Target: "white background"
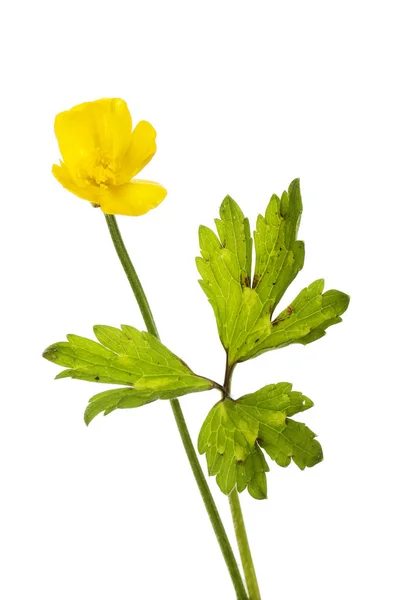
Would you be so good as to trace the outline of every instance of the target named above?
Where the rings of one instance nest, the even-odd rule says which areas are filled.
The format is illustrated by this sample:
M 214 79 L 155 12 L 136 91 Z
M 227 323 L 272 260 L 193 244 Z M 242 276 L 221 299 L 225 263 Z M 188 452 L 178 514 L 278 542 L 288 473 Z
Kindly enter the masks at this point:
M 144 325 L 109 239 L 102 213 L 62 189 L 51 175 L 51 165 L 60 158 L 52 127 L 55 114 L 81 102 L 111 95 L 127 100 L 135 120 L 148 119 L 158 131 L 158 152 L 142 176 L 160 182 L 170 191 L 163 205 L 143 218 L 119 218 L 120 226 L 150 300 L 163 341 L 196 371 L 220 381 L 224 359 L 211 309 L 199 287 L 194 258 L 198 251 L 197 228 L 200 223 L 210 225 L 226 192 L 239 202 L 253 223 L 273 192 L 281 193 L 295 176 L 301 177 L 304 211 L 300 237 L 306 242 L 306 265 L 285 297 L 285 304 L 314 279 L 325 276 L 327 287 L 345 290 L 353 298 L 343 324 L 330 329 L 325 338 L 307 347 L 295 346 L 262 356 L 237 368 L 233 388 L 236 395 L 279 381 L 289 381 L 315 401 L 315 407 L 302 417 L 318 434 L 324 450 L 325 462 L 304 472 L 271 464 L 268 501 L 255 501 L 244 492 L 242 502 L 263 597 L 269 600 L 396 599 L 397 529 L 396 277 L 397 177 L 396 3 L 379 1 L 289 2 L 89 1 L 11 2 L 2 17 L 2 93 L 0 117 L 2 309 L 1 316 L 2 386 L 1 415 L 1 597 L 7 600 L 233 599 L 233 589 L 194 482 L 167 401 L 97 419 L 86 429 L 82 416 L 88 397 L 101 390 L 93 384 L 68 380 L 52 381 L 59 369 L 41 358 L 44 348 L 70 332 L 90 336 L 93 323 Z M 182 403 L 193 438 L 218 395 L 214 392 L 183 398 Z M 212 481 L 211 486 L 229 532 L 233 535 L 227 501 Z

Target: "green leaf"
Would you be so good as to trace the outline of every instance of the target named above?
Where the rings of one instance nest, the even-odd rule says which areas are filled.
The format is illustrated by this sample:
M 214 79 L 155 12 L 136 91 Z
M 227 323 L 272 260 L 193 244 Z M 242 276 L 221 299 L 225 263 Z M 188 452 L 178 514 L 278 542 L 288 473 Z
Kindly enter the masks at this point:
M 248 220 L 244 216 L 237 204 L 228 195 L 223 202 L 220 209 L 220 220 L 215 220 L 220 239 L 209 228 L 201 226 L 199 230 L 199 237 L 202 257 L 197 258 L 197 266 L 202 278 L 200 283 L 212 306 L 216 317 L 220 339 L 232 359 L 239 354 L 239 349 L 243 346 L 252 345 L 258 336 L 270 323 L 261 318 L 263 306 L 256 292 L 250 288 L 252 249 L 252 242 Z
M 197 258 L 197 266 L 202 278 L 200 283 L 215 313 L 220 339 L 228 355 L 228 361 L 230 365 L 247 360 L 264 352 L 291 343 L 307 344 L 325 335 L 326 328 L 341 321 L 340 316 L 347 308 L 349 300 L 348 295 L 332 290 L 322 295 L 319 281 L 302 291 L 299 296 L 277 319 L 273 320 L 273 312 L 290 284 L 302 268 L 304 261 L 304 244 L 296 239 L 302 210 L 299 180 L 295 179 L 281 197 L 273 195 L 264 216 L 260 215 L 257 220 L 257 229 L 254 233 L 256 256 L 254 275 L 251 283 L 252 244 L 249 223 L 236 203 L 228 195 L 223 202 L 216 224 L 219 237 L 209 228 L 201 226 L 199 230 L 201 257 Z M 299 310 L 299 318 L 294 312 Z M 288 321 L 282 326 L 282 320 Z
M 306 425 L 288 418 L 298 413 L 307 410 L 313 406 L 312 401 L 299 392 L 293 392 L 291 383 L 280 383 L 266 386 L 254 393 L 246 395 L 235 401 L 227 398 L 215 405 L 208 415 L 200 431 L 198 445 L 199 452 L 206 455 L 209 474 L 216 476 L 216 480 L 222 492 L 228 495 L 236 485 L 239 493 L 247 487 L 250 494 L 257 499 L 267 498 L 267 486 L 265 474 L 269 469 L 260 447 L 279 465 L 285 467 L 293 460 L 300 469 L 313 466 L 323 459 L 322 449 L 313 432 Z
M 68 377 L 87 381 L 132 386 L 128 388 L 107 391 L 92 398 L 86 412 L 86 422 L 90 422 L 94 416 L 103 410 L 107 413 L 116 408 L 127 408 L 139 406 L 158 399 L 171 399 L 177 396 L 208 390 L 214 387 L 213 382 L 194 374 L 186 364 L 163 345 L 157 338 L 146 332 L 141 332 L 130 326 L 122 325 L 120 329 L 107 326 L 94 326 L 94 332 L 99 342 L 74 335 L 67 335 L 68 342 L 60 342 L 49 347 L 42 355 L 47 359 L 66 368 L 56 378 Z
M 294 301 L 272 322 L 272 332 L 257 347 L 247 353 L 246 359 L 270 350 L 286 346 L 296 342 L 305 345 L 323 337 L 326 333 L 327 328 L 342 321 L 340 317 L 346 310 L 349 304 L 349 296 L 337 290 L 329 290 L 323 294 L 324 280 L 320 279 L 314 282 L 309 286 L 301 291 Z
M 239 413 L 237 403 L 229 399 L 225 399 L 216 404 L 209 413 L 202 427 L 199 435 L 198 448 L 201 454 L 206 453 L 209 475 L 216 475 L 216 480 L 223 493 L 229 494 L 237 484 L 239 491 L 243 491 L 247 486 L 254 497 L 266 498 L 266 484 L 265 473 L 268 469 L 264 458 L 256 442 L 258 435 L 258 422 L 249 416 Z
M 102 412 L 106 415 L 118 408 L 135 408 L 152 402 L 157 399 L 157 394 L 148 392 L 138 392 L 132 388 L 118 388 L 105 391 L 95 395 L 89 401 L 89 403 L 85 411 L 84 418 L 87 425 L 91 422 L 93 418 Z
M 271 458 L 281 466 L 287 466 L 293 460 L 300 469 L 313 466 L 323 459 L 322 449 L 313 432 L 303 424 L 288 418 L 300 412 L 307 410 L 313 406 L 313 402 L 308 398 L 299 392 L 292 392 L 292 385 L 288 383 L 281 383 L 266 386 L 254 393 L 241 397 L 237 402 L 241 411 L 258 420 L 259 426 L 258 443 L 264 448 Z
M 281 197 L 273 195 L 265 212 L 265 216 L 259 215 L 257 221 L 257 229 L 254 234 L 256 253 L 256 261 L 253 285 L 262 301 L 271 315 L 281 298 L 304 264 L 304 242 L 296 240 L 302 211 L 302 204 L 299 181 L 297 178 L 290 184 L 288 192 L 284 191 Z

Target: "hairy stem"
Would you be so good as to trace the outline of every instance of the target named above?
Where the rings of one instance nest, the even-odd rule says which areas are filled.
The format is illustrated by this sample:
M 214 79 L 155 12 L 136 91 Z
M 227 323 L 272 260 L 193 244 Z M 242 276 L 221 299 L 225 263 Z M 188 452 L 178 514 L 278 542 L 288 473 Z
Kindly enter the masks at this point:
M 248 600 L 248 598 L 236 560 L 218 511 L 201 467 L 185 421 L 181 406 L 177 398 L 170 401 L 175 420 L 193 473 L 207 511 L 234 586 L 236 594 L 238 600 Z M 140 309 L 148 332 L 159 338 L 158 333 L 151 309 L 140 281 L 126 249 L 117 224 L 116 218 L 112 215 L 105 215 L 109 231 L 115 248 Z M 218 388 L 223 389 L 218 384 Z
M 246 530 L 238 492 L 235 486 L 229 495 L 229 500 L 235 532 L 242 563 L 244 573 L 247 587 L 249 594 L 249 600 L 261 600 L 261 597 L 249 543 Z M 232 376 L 236 364 L 230 365 L 227 357 L 224 384 L 224 389 L 228 397 L 231 392 Z

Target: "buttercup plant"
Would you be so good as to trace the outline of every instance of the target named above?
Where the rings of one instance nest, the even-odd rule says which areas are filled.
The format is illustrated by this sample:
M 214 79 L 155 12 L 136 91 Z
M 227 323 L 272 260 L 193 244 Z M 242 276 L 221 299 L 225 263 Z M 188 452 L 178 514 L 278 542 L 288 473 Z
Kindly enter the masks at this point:
M 155 129 L 143 120 L 132 130 L 131 117 L 125 102 L 119 99 L 104 99 L 80 105 L 55 117 L 55 130 L 63 160 L 60 166 L 54 165 L 53 174 L 66 189 L 102 209 L 116 250 L 141 310 L 148 331 L 142 332 L 127 324 L 118 328 L 102 325 L 93 326 L 96 341 L 70 334 L 66 341 L 51 345 L 44 353 L 45 358 L 65 368 L 56 378 L 65 377 L 118 386 L 96 394 L 89 400 L 84 417 L 87 425 L 100 413 L 107 415 L 117 409 L 135 408 L 159 400 L 170 400 L 186 453 L 210 518 L 239 600 L 260 600 L 260 593 L 238 495 L 246 489 L 253 498 L 264 499 L 268 496 L 266 473 L 270 470 L 264 454 L 284 468 L 293 461 L 300 469 L 314 466 L 323 459 L 322 449 L 313 432 L 303 423 L 290 418 L 314 406 L 313 402 L 289 383 L 269 384 L 234 400 L 231 389 L 232 374 L 238 364 L 255 358 L 265 352 L 293 344 L 309 344 L 324 336 L 327 328 L 339 322 L 350 301 L 348 295 L 335 290 L 324 291 L 324 280 L 315 281 L 306 288 L 275 317 L 274 313 L 288 287 L 304 265 L 304 244 L 297 237 L 302 208 L 299 180 L 294 180 L 280 198 L 273 194 L 264 215 L 258 217 L 253 241 L 248 220 L 234 200 L 228 196 L 223 201 L 216 224 L 217 233 L 201 225 L 199 233 L 201 255 L 197 260 L 201 286 L 214 310 L 220 339 L 226 354 L 226 368 L 222 384 L 193 372 L 186 363 L 161 343 L 148 302 L 118 229 L 115 214 L 138 216 L 157 206 L 166 196 L 166 191 L 160 184 L 133 179 L 152 158 L 156 150 Z M 214 476 L 221 491 L 228 496 L 244 573 L 245 585 L 190 437 L 177 396 L 206 391 L 217 388 L 222 396 L 205 419 L 199 435 L 198 451 L 206 456 L 209 475 Z

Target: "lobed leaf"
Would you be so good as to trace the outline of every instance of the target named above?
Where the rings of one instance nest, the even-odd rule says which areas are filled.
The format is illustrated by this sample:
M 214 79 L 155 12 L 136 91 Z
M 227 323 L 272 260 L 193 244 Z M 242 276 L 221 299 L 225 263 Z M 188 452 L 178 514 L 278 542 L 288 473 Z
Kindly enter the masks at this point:
M 87 381 L 131 386 L 127 388 L 112 390 L 93 397 L 86 411 L 86 423 L 103 410 L 107 413 L 116 408 L 127 408 L 139 406 L 158 399 L 171 399 L 179 395 L 208 390 L 214 387 L 213 382 L 194 374 L 186 364 L 163 345 L 157 338 L 146 332 L 141 332 L 130 326 L 122 325 L 120 329 L 101 325 L 93 327 L 98 342 L 75 335 L 67 335 L 67 341 L 54 344 L 45 351 L 43 356 L 50 361 L 67 368 L 59 374 L 57 378 L 69 377 Z
M 257 499 L 267 498 L 266 473 L 269 469 L 260 447 L 279 465 L 285 467 L 293 460 L 300 469 L 313 466 L 323 459 L 322 449 L 313 432 L 304 424 L 293 420 L 288 417 L 313 407 L 312 401 L 299 392 L 292 391 L 292 385 L 287 382 L 266 386 L 254 393 L 246 395 L 235 401 L 227 398 L 215 405 L 208 415 L 200 431 L 198 445 L 199 452 L 206 455 L 209 475 L 214 475 L 222 493 L 229 494 L 235 486 L 240 493 L 247 487 L 250 494 Z
M 248 415 L 239 414 L 237 403 L 229 399 L 224 399 L 215 405 L 208 415 L 200 431 L 198 443 L 198 449 L 201 454 L 206 453 L 209 475 L 216 475 L 216 480 L 222 492 L 228 495 L 236 485 L 241 492 L 248 486 L 250 493 L 256 497 L 266 498 L 266 484 L 265 473 L 268 469 L 263 456 L 256 443 L 258 432 L 258 423 Z
M 324 280 L 320 279 L 301 291 L 294 301 L 273 321 L 271 333 L 265 338 L 259 346 L 248 353 L 245 359 L 253 357 L 266 351 L 286 346 L 296 342 L 305 345 L 323 337 L 326 333 L 327 328 L 342 321 L 340 317 L 347 309 L 349 304 L 349 296 L 337 290 L 329 290 L 323 294 Z
M 197 266 L 202 278 L 200 283 L 214 311 L 221 341 L 227 353 L 230 365 L 247 360 L 269 350 L 293 343 L 307 344 L 325 335 L 326 328 L 341 321 L 340 316 L 347 308 L 349 300 L 347 295 L 334 290 L 322 294 L 323 284 L 316 282 L 304 290 L 290 306 L 273 321 L 273 312 L 290 284 L 302 268 L 304 261 L 304 244 L 296 239 L 302 211 L 299 180 L 295 179 L 281 197 L 273 195 L 264 216 L 260 215 L 257 220 L 257 228 L 254 234 L 256 257 L 253 280 L 251 284 L 252 242 L 249 223 L 236 203 L 228 195 L 223 202 L 216 224 L 219 237 L 207 227 L 200 227 L 199 234 L 201 257 L 197 258 Z

